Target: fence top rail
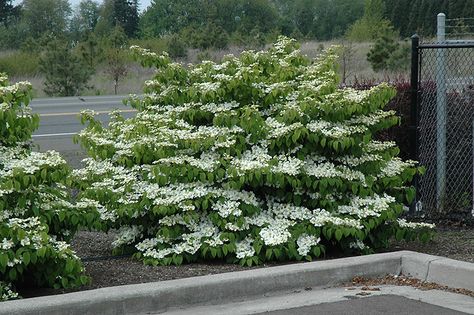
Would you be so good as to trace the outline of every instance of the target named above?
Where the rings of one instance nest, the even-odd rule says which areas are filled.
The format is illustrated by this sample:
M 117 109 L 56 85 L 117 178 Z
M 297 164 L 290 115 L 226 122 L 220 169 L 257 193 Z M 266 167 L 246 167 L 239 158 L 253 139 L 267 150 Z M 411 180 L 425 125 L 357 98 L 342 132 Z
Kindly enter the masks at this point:
M 464 42 L 445 43 L 425 44 L 421 44 L 417 47 L 420 49 L 440 49 L 459 48 L 474 48 L 474 41 L 468 41 Z

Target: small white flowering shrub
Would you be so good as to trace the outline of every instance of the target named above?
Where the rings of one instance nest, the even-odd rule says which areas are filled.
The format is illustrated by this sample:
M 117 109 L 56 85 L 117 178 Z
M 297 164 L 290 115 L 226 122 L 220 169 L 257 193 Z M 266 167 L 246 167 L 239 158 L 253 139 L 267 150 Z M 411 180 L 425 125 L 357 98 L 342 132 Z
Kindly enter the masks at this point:
M 319 60 L 313 62 L 301 55 L 295 42 L 283 37 L 270 50 L 263 52 L 245 52 L 239 57 L 228 56 L 219 64 L 207 61 L 194 66 L 184 66 L 171 62 L 167 55 L 158 55 L 136 47 L 131 48 L 143 65 L 157 67 L 154 80 L 147 81 L 143 100 L 131 97 L 128 102 L 139 111 L 135 118 L 125 119 L 115 113 L 107 129 L 96 121 L 92 112 L 84 112 L 81 119 L 89 124 L 77 137 L 90 154 L 86 167 L 73 173 L 84 197 L 98 202 L 102 220 L 108 228 L 118 229 L 118 236 L 114 243 L 117 251 L 131 251 L 148 264 L 179 264 L 200 259 L 220 259 L 250 265 L 272 260 L 310 260 L 328 251 L 366 253 L 386 245 L 390 237 L 429 239 L 431 226 L 426 224 L 411 224 L 397 220 L 403 211 L 403 204 L 413 199 L 414 191 L 408 184 L 417 172 L 416 162 L 404 162 L 397 157 L 398 151 L 394 143 L 373 141 L 372 136 L 378 131 L 398 123 L 393 111 L 382 110 L 394 94 L 394 89 L 384 84 L 367 91 L 339 88 L 335 67 L 336 55 L 330 50 Z
M 0 74 L 0 301 L 18 297 L 14 287 L 29 286 L 71 287 L 87 283 L 88 279 L 83 273 L 82 264 L 66 242 L 71 238 L 80 226 L 93 226 L 98 217 L 95 207 L 84 201 L 76 204 L 71 204 L 69 190 L 64 186 L 65 180 L 71 173 L 65 162 L 56 152 L 39 153 L 30 151 L 28 142 L 33 131 L 38 127 L 39 119 L 38 115 L 32 113 L 28 106 L 31 96 L 31 85 L 25 81 L 9 86 L 5 75 Z

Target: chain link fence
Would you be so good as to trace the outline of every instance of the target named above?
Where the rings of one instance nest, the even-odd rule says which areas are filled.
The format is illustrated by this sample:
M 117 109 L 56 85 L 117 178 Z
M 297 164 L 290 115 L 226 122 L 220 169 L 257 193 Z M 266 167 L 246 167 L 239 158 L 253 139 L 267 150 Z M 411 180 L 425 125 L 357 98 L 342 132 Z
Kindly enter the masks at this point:
M 457 42 L 438 44 L 423 44 L 419 46 L 419 76 L 418 91 L 419 117 L 418 121 L 419 147 L 418 151 L 420 163 L 426 167 L 426 174 L 419 179 L 419 200 L 417 209 L 431 217 L 461 219 L 474 216 L 473 207 L 473 188 L 474 114 L 474 42 L 467 43 Z

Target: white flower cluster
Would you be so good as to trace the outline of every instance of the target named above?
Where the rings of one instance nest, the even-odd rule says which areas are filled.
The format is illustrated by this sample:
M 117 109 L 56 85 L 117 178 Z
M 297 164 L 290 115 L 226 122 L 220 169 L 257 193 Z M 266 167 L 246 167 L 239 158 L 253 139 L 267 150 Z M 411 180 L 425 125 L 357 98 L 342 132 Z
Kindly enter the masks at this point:
M 194 86 L 196 89 L 204 93 L 209 92 L 213 92 L 217 91 L 220 88 L 221 84 L 220 82 L 215 82 L 211 83 L 209 82 L 206 82 L 202 83 L 196 83 Z
M 359 250 L 363 250 L 367 248 L 367 247 L 362 241 L 358 239 L 358 240 L 354 241 L 356 242 L 351 242 L 349 245 L 350 248 Z
M 386 194 L 380 196 L 375 194 L 374 196 L 363 198 L 358 197 L 360 196 L 354 196 L 351 200 L 349 205 L 342 205 L 338 207 L 338 212 L 342 214 L 349 214 L 358 218 L 377 217 L 384 211 L 389 210 L 391 204 L 396 202 L 395 198 Z
M 226 218 L 230 216 L 231 215 L 235 216 L 239 216 L 242 214 L 242 210 L 239 207 L 241 202 L 229 200 L 228 201 L 220 202 L 215 203 L 212 208 L 213 208 L 213 210 L 217 211 L 222 218 Z
M 45 153 L 37 152 L 32 152 L 27 155 L 20 158 L 12 159 L 8 161 L 3 161 L 3 169 L 0 169 L 0 176 L 5 177 L 12 177 L 14 170 L 22 171 L 26 174 L 33 174 L 38 171 L 42 168 L 46 167 L 53 168 L 66 164 L 65 160 L 58 153 L 54 151 L 49 151 Z
M 192 156 L 184 155 L 167 158 L 164 158 L 154 162 L 154 164 L 176 164 L 178 165 L 187 163 L 192 166 L 199 168 L 207 172 L 212 172 L 219 164 L 219 155 L 213 153 L 209 153 L 203 152 L 199 159 Z
M 235 108 L 239 108 L 240 104 L 234 101 L 230 102 L 217 104 L 211 103 L 202 105 L 200 108 L 201 110 L 210 112 L 215 114 L 218 113 L 223 112 L 227 112 Z
M 352 88 L 347 88 L 343 89 L 343 95 L 344 99 L 352 103 L 354 103 L 358 104 L 365 101 L 370 94 L 370 90 L 356 90 Z
M 12 241 L 8 239 L 4 238 L 0 244 L 0 249 L 4 250 L 8 250 L 12 248 L 13 248 L 14 244 L 13 241 Z
M 203 243 L 203 240 L 208 242 L 212 246 L 222 244 L 217 228 L 208 220 L 204 219 L 199 224 L 192 223 L 188 223 L 191 233 L 181 235 L 178 239 L 172 240 L 173 241 L 170 245 L 170 240 L 158 239 L 146 239 L 145 241 L 139 242 L 136 246 L 137 250 L 141 251 L 145 257 L 157 259 L 162 259 L 167 256 L 174 254 L 180 254 L 184 253 L 195 254 L 201 247 Z M 156 249 L 155 246 L 165 243 L 169 243 L 169 247 Z
M 372 162 L 382 161 L 384 159 L 380 156 L 381 155 L 364 153 L 363 155 L 359 156 L 344 156 L 336 158 L 336 162 L 337 161 L 351 167 L 356 167 L 361 165 L 365 163 Z
M 351 119 L 350 119 L 348 123 L 352 125 L 356 125 L 361 124 L 365 126 L 373 126 L 379 123 L 385 119 L 389 117 L 393 117 L 397 114 L 394 110 L 390 111 L 379 110 L 375 112 L 368 115 L 363 115 L 357 116 Z
M 400 175 L 405 169 L 414 167 L 418 164 L 416 163 L 418 162 L 409 160 L 407 161 L 403 161 L 399 158 L 397 157 L 388 161 L 385 166 L 381 169 L 381 172 L 380 177 L 392 177 Z
M 254 145 L 256 146 L 252 146 L 251 150 L 246 151 L 242 154 L 241 158 L 235 158 L 231 161 L 231 165 L 235 166 L 239 172 L 239 175 L 244 175 L 248 171 L 259 169 L 268 168 L 268 163 L 271 159 L 271 157 L 268 153 L 267 149 L 260 146 Z
M 266 119 L 266 123 L 268 127 L 269 133 L 269 138 L 271 139 L 275 138 L 279 138 L 290 133 L 295 130 L 303 127 L 303 124 L 299 123 L 299 122 L 288 125 L 279 122 L 275 119 L 271 117 L 270 117 Z
M 360 181 L 364 186 L 366 183 L 365 175 L 361 172 L 344 166 L 337 166 L 333 163 L 329 162 L 319 162 L 322 160 L 318 157 L 310 157 L 312 156 L 306 158 L 305 163 L 303 167 L 305 174 L 318 178 L 335 178 L 339 177 L 351 181 Z
M 368 130 L 366 126 L 360 125 L 351 125 L 347 123 L 337 123 L 321 120 L 308 123 L 306 127 L 312 132 L 316 133 L 321 134 L 326 137 L 334 139 L 338 139 L 351 136 L 355 134 L 363 134 Z
M 113 243 L 111 244 L 115 247 L 119 247 L 125 245 L 131 244 L 142 237 L 143 235 L 143 228 L 139 226 L 131 225 L 133 226 L 122 226 L 117 232 L 117 236 Z
M 281 173 L 294 176 L 299 175 L 304 163 L 301 159 L 285 156 L 280 156 L 276 158 L 279 160 L 278 165 L 272 167 L 272 172 L 277 173 Z
M 437 226 L 434 224 L 432 224 L 420 222 L 409 222 L 404 219 L 399 218 L 397 221 L 398 225 L 402 228 L 417 229 L 424 228 L 433 229 Z
M 297 239 L 298 250 L 297 248 L 297 250 L 299 255 L 304 256 L 305 256 L 310 252 L 311 248 L 319 243 L 321 239 L 320 238 L 313 235 L 303 234 Z
M 365 145 L 364 150 L 369 153 L 382 152 L 392 148 L 396 147 L 396 143 L 392 141 L 382 141 L 372 140 L 372 141 Z
M 252 244 L 254 240 L 248 237 L 236 244 L 236 258 L 241 259 L 254 256 L 255 252 L 254 248 L 253 248 Z
M 18 93 L 25 93 L 31 90 L 32 86 L 30 82 L 25 81 L 21 81 L 9 86 L 1 86 L 0 84 L 0 98 L 8 94 L 12 94 L 14 95 Z
M 270 246 L 274 246 L 286 243 L 291 236 L 291 234 L 288 230 L 288 226 L 292 223 L 286 220 L 274 220 L 272 225 L 262 228 L 259 234 L 262 239 L 266 245 Z
M 19 297 L 18 293 L 13 291 L 12 288 L 11 284 L 0 281 L 0 302 L 10 300 L 15 299 Z

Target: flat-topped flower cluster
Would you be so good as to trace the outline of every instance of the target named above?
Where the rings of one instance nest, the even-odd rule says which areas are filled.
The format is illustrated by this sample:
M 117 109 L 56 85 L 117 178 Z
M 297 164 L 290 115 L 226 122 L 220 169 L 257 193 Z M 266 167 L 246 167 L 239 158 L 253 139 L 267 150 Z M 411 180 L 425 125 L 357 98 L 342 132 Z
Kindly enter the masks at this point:
M 31 134 L 38 126 L 39 118 L 28 106 L 31 96 L 31 85 L 25 82 L 9 85 L 5 75 L 0 74 L 0 301 L 17 298 L 16 287 L 26 282 L 37 286 L 70 287 L 87 283 L 88 279 L 84 274 L 81 262 L 71 249 L 66 241 L 71 239 L 78 227 L 96 221 L 99 215 L 96 210 L 96 204 L 88 205 L 85 201 L 72 204 L 69 191 L 64 184 L 70 172 L 65 162 L 57 152 L 31 152 L 30 145 Z
M 228 56 L 219 64 L 209 61 L 193 66 L 185 66 L 171 62 L 167 55 L 158 55 L 137 47 L 131 48 L 143 65 L 156 66 L 156 75 L 145 84 L 145 96 L 141 98 L 131 96 L 127 103 L 139 110 L 135 118 L 125 119 L 114 113 L 108 127 L 103 126 L 87 111 L 81 119 L 89 125 L 76 137 L 90 154 L 86 167 L 73 173 L 76 183 L 82 189 L 81 198 L 96 203 L 105 226 L 119 230 L 115 244 L 117 252 L 130 251 L 149 264 L 178 264 L 199 259 L 220 259 L 250 265 L 270 260 L 311 259 L 323 255 L 325 251 L 370 252 L 384 245 L 391 236 L 410 234 L 398 232 L 418 227 L 421 239 L 429 238 L 431 225 L 413 225 L 397 220 L 412 197 L 411 179 L 420 170 L 414 161 L 402 161 L 397 157 L 398 149 L 393 143 L 373 141 L 374 133 L 399 123 L 395 112 L 382 110 L 396 92 L 386 83 L 367 91 L 339 88 L 335 62 L 337 58 L 334 50 L 328 50 L 318 60 L 312 61 L 303 56 L 293 40 L 282 37 L 271 49 L 261 52 L 247 51 L 238 57 Z

